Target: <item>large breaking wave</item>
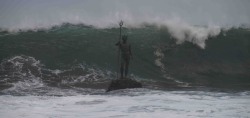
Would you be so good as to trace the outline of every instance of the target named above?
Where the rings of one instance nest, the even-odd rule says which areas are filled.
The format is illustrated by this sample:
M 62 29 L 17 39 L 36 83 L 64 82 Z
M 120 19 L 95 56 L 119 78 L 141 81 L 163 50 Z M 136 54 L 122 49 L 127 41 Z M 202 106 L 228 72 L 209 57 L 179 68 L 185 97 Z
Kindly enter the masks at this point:
M 21 2 L 17 1 L 0 1 L 0 15 L 1 19 L 0 24 L 0 58 L 1 62 L 0 73 L 0 86 L 4 93 L 16 93 L 34 91 L 38 92 L 51 91 L 50 87 L 61 88 L 75 87 L 86 88 L 106 88 L 110 80 L 116 78 L 117 68 L 117 48 L 113 45 L 118 41 L 119 35 L 119 28 L 118 22 L 122 19 L 124 22 L 123 34 L 129 35 L 129 41 L 132 45 L 134 55 L 134 59 L 131 63 L 130 68 L 130 77 L 141 81 L 145 87 L 156 88 L 191 87 L 195 86 L 235 88 L 249 88 L 250 43 L 249 40 L 250 36 L 249 29 L 250 20 L 249 9 L 249 1 L 236 1 L 232 0 L 210 1 L 200 1 L 196 0 L 184 1 L 176 1 L 160 0 L 156 2 L 148 0 L 122 1 L 113 0 L 105 1 L 65 1 L 50 1 L 44 2 L 26 0 Z
M 118 41 L 119 33 L 119 28 L 98 29 L 90 26 L 82 25 L 66 24 L 54 27 L 48 30 L 26 31 L 18 32 L 14 33 L 10 32 L 1 32 L 0 42 L 1 48 L 1 52 L 0 56 L 1 62 L 0 75 L 1 81 L 0 81 L 2 92 L 7 93 L 19 94 L 26 93 L 45 93 L 53 91 L 56 88 L 84 88 L 105 89 L 111 80 L 116 78 L 117 68 L 117 48 L 114 44 Z M 146 25 L 142 28 L 123 28 L 123 32 L 127 34 L 133 50 L 134 58 L 131 62 L 129 76 L 134 79 L 141 81 L 146 88 L 159 88 L 163 89 L 181 87 L 195 87 L 202 86 L 207 87 L 241 89 L 249 89 L 250 42 L 249 41 L 250 33 L 248 29 L 241 28 L 225 30 L 221 30 L 219 34 L 212 36 L 208 36 L 204 42 L 207 47 L 203 47 L 194 42 L 195 38 L 189 41 L 179 42 L 179 39 L 173 36 L 168 28 L 151 25 Z M 69 94 L 73 93 L 70 90 Z

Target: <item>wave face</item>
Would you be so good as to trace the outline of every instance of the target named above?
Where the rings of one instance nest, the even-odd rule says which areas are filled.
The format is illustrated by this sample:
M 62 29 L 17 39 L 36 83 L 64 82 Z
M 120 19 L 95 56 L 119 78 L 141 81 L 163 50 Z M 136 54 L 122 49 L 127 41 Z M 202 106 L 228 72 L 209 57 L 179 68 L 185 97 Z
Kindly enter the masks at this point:
M 1 89 L 8 93 L 15 93 L 35 91 L 37 92 L 43 90 L 48 91 L 50 87 L 61 88 L 67 87 L 94 88 L 98 88 L 105 89 L 110 81 L 110 80 L 115 79 L 118 66 L 117 63 L 117 48 L 114 44 L 118 41 L 119 33 L 119 28 L 99 29 L 83 25 L 65 24 L 59 27 L 54 27 L 48 30 L 29 31 L 16 33 L 6 32 L 1 32 L 0 41 L 0 48 L 1 52 L 0 57 L 1 62 L 0 69 L 0 83 Z M 180 43 L 179 40 L 172 36 L 171 32 L 168 28 L 149 25 L 142 28 L 123 28 L 123 32 L 128 33 L 128 40 L 132 46 L 134 58 L 131 62 L 130 69 L 130 77 L 141 81 L 145 87 L 153 88 L 186 87 L 204 86 L 209 87 L 230 88 L 234 89 L 238 88 L 249 89 L 250 67 L 250 33 L 248 29 L 237 28 L 239 29 L 222 30 L 217 36 L 208 36 L 205 41 L 206 47 L 202 47 L 198 44 L 193 42 L 194 38 L 190 41 L 187 40 Z

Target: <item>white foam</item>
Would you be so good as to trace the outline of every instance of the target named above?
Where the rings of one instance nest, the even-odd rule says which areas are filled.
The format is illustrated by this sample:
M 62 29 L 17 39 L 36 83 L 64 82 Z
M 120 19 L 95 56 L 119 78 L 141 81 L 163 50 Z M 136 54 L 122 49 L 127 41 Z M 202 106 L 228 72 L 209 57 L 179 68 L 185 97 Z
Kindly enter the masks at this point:
M 214 26 L 202 27 L 194 26 L 190 25 L 185 22 L 180 20 L 181 19 L 178 19 L 174 20 L 166 21 L 163 25 L 164 27 L 165 25 L 171 35 L 177 40 L 176 44 L 180 44 L 186 41 L 191 42 L 198 45 L 200 48 L 204 49 L 205 47 L 205 41 L 210 37 L 214 37 L 220 34 L 221 30 L 219 26 Z M 162 25 L 158 26 L 161 27 L 162 27 Z
M 26 90 L 32 91 L 33 90 L 36 88 L 44 87 L 44 85 L 40 78 L 32 77 L 34 78 L 29 79 L 25 79 L 25 77 L 23 81 L 19 81 L 16 83 L 12 83 L 13 87 L 12 87 L 8 89 L 3 90 L 3 92 L 7 93 L 10 92 L 16 92 L 22 94 L 20 93 Z
M 155 64 L 156 66 L 160 67 L 161 72 L 163 73 L 163 77 L 169 80 L 172 80 L 179 84 L 179 86 L 187 87 L 189 84 L 185 82 L 183 82 L 179 80 L 177 80 L 170 76 L 167 71 L 168 71 L 167 68 L 162 61 L 164 58 L 165 57 L 163 51 L 162 53 L 162 49 L 160 47 L 156 47 L 156 51 L 154 53 L 155 57 L 156 55 Z
M 47 118 L 52 117 L 69 118 L 109 118 L 113 117 L 140 118 L 148 118 L 157 117 L 162 118 L 166 117 L 177 118 L 182 118 L 217 117 L 225 117 L 229 118 L 240 117 L 248 117 L 250 114 L 250 110 L 249 95 L 227 94 L 213 92 L 193 91 L 176 91 L 170 92 L 150 91 L 145 92 L 141 96 L 139 91 L 136 96 L 122 95 L 89 95 L 67 96 L 62 97 L 44 96 L 0 96 L 0 105 L 4 107 L 0 107 L 0 117 L 7 118 L 23 118 L 21 117 L 30 118 Z

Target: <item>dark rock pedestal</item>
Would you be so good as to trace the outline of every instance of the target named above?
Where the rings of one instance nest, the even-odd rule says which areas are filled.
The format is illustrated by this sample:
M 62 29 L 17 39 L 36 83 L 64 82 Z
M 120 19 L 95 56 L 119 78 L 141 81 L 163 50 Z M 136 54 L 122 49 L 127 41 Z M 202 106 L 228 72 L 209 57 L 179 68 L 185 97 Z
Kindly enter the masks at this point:
M 134 80 L 127 78 L 122 78 L 124 79 L 120 79 L 112 80 L 106 91 L 107 92 L 114 90 L 122 89 L 133 88 L 142 88 L 142 84 Z

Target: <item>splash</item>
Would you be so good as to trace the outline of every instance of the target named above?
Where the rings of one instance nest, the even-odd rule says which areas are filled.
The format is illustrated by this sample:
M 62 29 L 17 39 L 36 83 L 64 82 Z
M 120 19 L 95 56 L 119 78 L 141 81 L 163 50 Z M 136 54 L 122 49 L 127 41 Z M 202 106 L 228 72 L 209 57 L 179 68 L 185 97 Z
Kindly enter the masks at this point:
M 186 41 L 191 42 L 199 46 L 200 48 L 205 49 L 205 42 L 208 38 L 213 37 L 214 37 L 220 34 L 221 30 L 222 29 L 218 26 L 217 26 L 199 27 L 190 25 L 184 22 L 179 19 L 175 19 L 177 20 L 173 20 L 167 21 L 164 23 L 165 24 L 158 27 L 166 27 L 171 35 L 171 36 L 177 40 L 176 43 L 179 44 L 180 44 Z

